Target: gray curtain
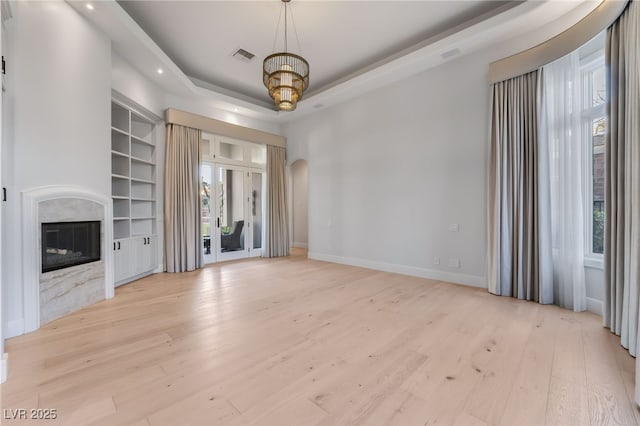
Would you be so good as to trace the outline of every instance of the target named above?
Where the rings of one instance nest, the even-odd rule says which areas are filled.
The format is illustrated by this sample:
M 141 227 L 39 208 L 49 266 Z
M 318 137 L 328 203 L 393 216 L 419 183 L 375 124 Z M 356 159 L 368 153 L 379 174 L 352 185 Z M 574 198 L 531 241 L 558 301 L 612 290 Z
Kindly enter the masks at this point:
M 286 195 L 286 177 L 285 172 L 286 156 L 286 152 L 284 148 L 267 145 L 267 157 L 266 172 L 267 186 L 266 239 L 265 244 L 264 257 L 269 257 L 288 256 L 290 251 L 289 243 L 288 226 Z
M 491 85 L 490 161 L 489 176 L 488 249 L 489 263 L 488 284 L 490 293 L 545 303 L 553 303 L 552 274 L 552 258 L 548 214 L 542 214 L 542 206 L 549 206 L 548 171 L 540 169 L 539 157 L 547 154 L 540 151 L 538 130 L 539 126 L 541 88 L 541 71 L 537 70 L 527 74 Z
M 177 272 L 192 271 L 202 266 L 202 253 L 200 233 L 200 184 L 199 175 L 201 130 L 168 123 L 166 130 L 166 149 L 164 191 L 164 267 L 167 272 Z
M 637 355 L 640 285 L 640 89 L 640 4 L 634 0 L 607 31 L 606 48 L 606 61 L 608 94 L 606 106 L 607 114 L 607 130 L 605 138 L 606 153 L 605 220 L 605 297 L 603 318 L 605 325 L 621 338 L 621 343 L 633 356 Z

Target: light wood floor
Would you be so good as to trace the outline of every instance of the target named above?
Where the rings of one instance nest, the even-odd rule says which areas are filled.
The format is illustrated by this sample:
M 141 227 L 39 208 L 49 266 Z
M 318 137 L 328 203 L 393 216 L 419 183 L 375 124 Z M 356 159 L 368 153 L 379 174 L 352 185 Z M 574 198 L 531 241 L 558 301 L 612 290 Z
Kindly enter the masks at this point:
M 2 387 L 2 408 L 56 408 L 58 419 L 38 424 L 163 425 L 210 424 L 315 424 L 480 425 L 489 424 L 636 425 L 640 416 L 632 401 L 634 361 L 594 315 L 493 296 L 483 290 L 335 264 L 306 260 L 304 252 L 297 251 L 293 257 L 270 260 L 257 259 L 211 266 L 191 274 L 157 274 L 118 289 L 115 297 L 51 323 L 34 333 L 7 341 L 11 377 Z

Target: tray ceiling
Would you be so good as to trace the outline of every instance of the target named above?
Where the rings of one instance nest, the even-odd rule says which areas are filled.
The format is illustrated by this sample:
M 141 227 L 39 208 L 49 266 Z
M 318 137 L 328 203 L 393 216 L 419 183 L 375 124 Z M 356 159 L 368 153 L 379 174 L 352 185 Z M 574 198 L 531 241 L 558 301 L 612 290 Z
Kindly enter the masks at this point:
M 299 53 L 290 22 L 289 50 L 303 55 L 311 65 L 311 81 L 308 94 L 318 93 L 340 80 L 417 43 L 505 5 L 504 1 L 295 1 L 291 5 L 301 49 Z M 195 79 L 200 85 L 213 86 L 231 94 L 237 94 L 269 104 L 270 100 L 262 83 L 262 61 L 273 49 L 281 2 L 274 1 L 122 1 L 118 2 L 135 21 L 181 69 L 188 76 Z M 249 63 L 231 55 L 241 48 L 256 55 Z M 276 51 L 283 50 L 282 22 L 276 44 Z

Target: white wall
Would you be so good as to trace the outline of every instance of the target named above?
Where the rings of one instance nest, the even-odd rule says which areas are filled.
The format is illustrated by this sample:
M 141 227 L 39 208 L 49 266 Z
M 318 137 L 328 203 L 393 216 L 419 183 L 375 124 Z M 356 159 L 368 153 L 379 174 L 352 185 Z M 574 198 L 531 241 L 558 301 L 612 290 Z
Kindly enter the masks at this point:
M 295 247 L 301 247 L 306 248 L 308 245 L 308 169 L 306 160 L 298 160 L 291 165 L 291 199 L 292 210 L 291 214 L 292 244 Z
M 23 328 L 21 262 L 21 219 L 20 192 L 31 188 L 48 185 L 75 185 L 105 196 L 110 196 L 110 116 L 111 78 L 110 41 L 64 2 L 13 2 L 12 7 L 13 17 L 7 24 L 7 89 L 4 107 L 6 132 L 2 136 L 7 148 L 3 171 L 10 199 L 7 205 L 7 214 L 3 221 L 3 273 L 6 301 L 7 337 L 21 333 Z
M 283 127 L 288 140 L 288 161 L 307 158 L 309 175 L 309 256 L 341 261 L 477 285 L 486 285 L 486 193 L 488 98 L 487 70 L 490 56 L 485 53 L 462 58 L 327 110 L 318 112 Z M 460 268 L 449 268 L 446 261 L 459 258 Z M 448 232 L 450 224 L 459 224 L 460 232 Z M 433 265 L 434 257 L 440 257 L 440 265 Z
M 588 311 L 601 315 L 603 314 L 604 292 L 604 271 L 602 267 L 593 267 L 587 266 L 585 269 L 585 282 L 586 286 L 587 308 Z
M 134 68 L 120 56 L 116 53 L 112 51 L 111 56 L 111 85 L 114 90 L 122 94 L 135 103 L 140 105 L 162 119 L 164 119 L 165 101 L 165 94 L 161 88 L 155 83 L 150 81 Z

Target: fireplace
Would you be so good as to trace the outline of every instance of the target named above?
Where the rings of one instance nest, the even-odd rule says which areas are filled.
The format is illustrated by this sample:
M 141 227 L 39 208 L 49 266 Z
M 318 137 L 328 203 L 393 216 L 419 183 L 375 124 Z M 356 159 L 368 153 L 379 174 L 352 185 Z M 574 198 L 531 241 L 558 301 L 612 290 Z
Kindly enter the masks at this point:
M 24 285 L 23 301 L 24 331 L 30 332 L 62 316 L 103 300 L 112 298 L 114 294 L 113 277 L 113 251 L 108 249 L 112 232 L 112 198 L 78 187 L 49 185 L 22 191 L 22 251 L 23 255 L 22 274 Z
M 101 221 L 84 221 L 82 222 L 64 222 L 42 223 L 41 227 L 42 245 L 42 269 L 43 273 L 101 260 L 100 246 Z

